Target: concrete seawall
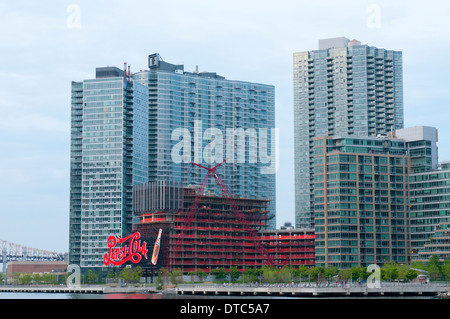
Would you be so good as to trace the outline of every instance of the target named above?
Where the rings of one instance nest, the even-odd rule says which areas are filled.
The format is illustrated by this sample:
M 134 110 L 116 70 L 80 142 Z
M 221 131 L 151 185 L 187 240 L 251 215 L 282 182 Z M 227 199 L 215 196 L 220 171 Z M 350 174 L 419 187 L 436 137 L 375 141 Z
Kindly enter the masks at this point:
M 33 293 L 74 293 L 97 294 L 116 294 L 139 293 L 152 293 L 157 292 L 156 288 L 152 287 L 116 287 L 104 286 L 100 285 L 96 286 L 91 286 L 70 287 L 64 286 L 0 286 L 0 292 L 10 292 Z
M 349 284 L 338 287 L 317 287 L 297 284 L 291 285 L 288 284 L 284 285 L 248 285 L 244 284 L 222 285 L 214 285 L 200 284 L 196 285 L 188 284 L 179 285 L 175 292 L 180 295 L 217 295 L 240 296 L 268 296 L 319 297 L 346 296 L 350 297 L 363 296 L 434 296 L 450 291 L 448 284 L 414 284 L 392 283 L 382 283 L 380 288 L 369 288 L 365 285 L 353 284 Z

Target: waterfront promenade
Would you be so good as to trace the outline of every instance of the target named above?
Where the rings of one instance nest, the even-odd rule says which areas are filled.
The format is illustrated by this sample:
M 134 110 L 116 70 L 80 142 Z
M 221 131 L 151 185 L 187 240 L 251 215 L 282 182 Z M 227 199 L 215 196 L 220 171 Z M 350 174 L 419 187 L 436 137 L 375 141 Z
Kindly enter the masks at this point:
M 379 288 L 368 288 L 366 284 L 359 283 L 335 284 L 326 284 L 318 285 L 314 283 L 292 284 L 264 284 L 260 285 L 256 284 L 180 284 L 176 289 L 176 293 L 180 295 L 217 295 L 240 296 L 285 296 L 308 297 L 318 297 L 322 296 L 326 297 L 345 296 L 351 297 L 362 296 L 434 296 L 449 293 L 449 285 L 435 283 L 431 284 L 409 283 L 398 283 L 382 282 Z
M 32 293 L 73 293 L 96 294 L 119 294 L 142 293 L 153 293 L 157 292 L 156 287 L 136 287 L 128 286 L 124 287 L 118 286 L 94 285 L 84 285 L 77 287 L 59 286 L 55 285 L 53 286 L 0 286 L 0 292 L 9 292 Z

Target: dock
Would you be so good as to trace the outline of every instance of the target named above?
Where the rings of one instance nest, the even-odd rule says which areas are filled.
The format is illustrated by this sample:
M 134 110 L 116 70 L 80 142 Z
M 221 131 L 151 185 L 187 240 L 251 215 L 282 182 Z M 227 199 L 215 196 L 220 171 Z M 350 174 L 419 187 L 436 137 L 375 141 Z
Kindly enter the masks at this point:
M 152 287 L 133 287 L 129 286 L 125 287 L 118 286 L 92 285 L 82 285 L 77 287 L 59 286 L 0 286 L 0 293 L 5 292 L 30 293 L 71 293 L 94 294 L 118 294 L 141 293 L 153 293 L 157 292 L 156 288 Z
M 363 284 L 355 284 L 346 284 L 338 286 L 328 285 L 319 286 L 312 284 L 264 284 L 260 285 L 250 284 L 180 284 L 176 289 L 176 294 L 181 295 L 215 295 L 238 296 L 272 296 L 295 297 L 331 297 L 386 296 L 437 296 L 449 292 L 449 284 L 431 284 L 409 283 L 381 283 L 380 288 L 370 288 Z

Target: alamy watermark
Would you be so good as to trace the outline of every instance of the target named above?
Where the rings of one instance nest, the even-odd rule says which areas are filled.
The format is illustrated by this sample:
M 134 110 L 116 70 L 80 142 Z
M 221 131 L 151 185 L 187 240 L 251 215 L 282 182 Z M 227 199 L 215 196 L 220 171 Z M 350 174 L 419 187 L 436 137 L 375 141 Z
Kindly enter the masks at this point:
M 381 269 L 378 265 L 374 264 L 372 264 L 367 267 L 367 272 L 371 273 L 371 274 L 367 279 L 367 287 L 370 288 L 381 288 Z
M 66 20 L 66 26 L 70 29 L 81 28 L 81 9 L 79 5 L 75 4 L 71 4 L 67 7 L 66 12 L 70 14 L 69 15 Z
M 66 284 L 68 288 L 75 288 L 79 289 L 81 286 L 81 273 L 80 266 L 73 264 L 69 265 L 68 266 L 67 271 L 70 275 L 67 277 Z
M 220 163 L 227 158 L 229 163 L 234 163 L 243 164 L 247 162 L 251 164 L 260 163 L 260 174 L 274 174 L 278 171 L 279 153 L 278 147 L 279 133 L 279 129 L 275 128 L 267 129 L 269 128 L 226 128 L 225 132 L 215 127 L 207 128 L 203 133 L 202 121 L 196 120 L 194 123 L 194 130 L 193 135 L 188 128 L 177 128 L 171 132 L 171 140 L 178 142 L 172 147 L 171 154 L 171 159 L 175 164 L 192 162 L 199 163 L 205 162 L 209 164 Z M 208 143 L 203 148 L 203 141 Z
M 378 4 L 372 4 L 367 7 L 366 11 L 369 15 L 367 18 L 366 23 L 367 27 L 371 29 L 377 29 L 381 28 L 381 6 Z

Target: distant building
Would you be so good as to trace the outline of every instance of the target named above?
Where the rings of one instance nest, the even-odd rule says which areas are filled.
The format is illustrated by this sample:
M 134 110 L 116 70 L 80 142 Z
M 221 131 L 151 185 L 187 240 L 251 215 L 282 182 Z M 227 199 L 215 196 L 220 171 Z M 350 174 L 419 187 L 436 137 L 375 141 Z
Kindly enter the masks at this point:
M 309 267 L 315 267 L 315 236 L 314 229 L 303 229 L 285 228 L 283 227 L 278 230 L 265 230 L 261 231 L 263 246 L 267 247 L 268 253 L 276 257 L 280 265 L 288 265 L 297 268 L 301 265 Z
M 418 256 L 419 251 L 427 246 L 426 251 L 430 251 L 430 246 L 431 242 L 444 241 L 444 238 L 439 239 L 434 237 L 443 235 L 443 230 L 450 221 L 450 162 L 442 162 L 438 170 L 434 170 L 411 174 L 410 179 L 410 202 L 411 236 L 411 245 L 414 259 L 419 258 L 423 259 L 426 254 L 425 251 Z
M 422 248 L 418 249 L 417 254 L 413 255 L 413 259 L 419 261 L 424 262 L 428 262 L 433 255 L 437 255 L 440 261 L 443 262 L 450 259 L 450 222 L 443 222 L 436 226 L 433 234 L 429 237 L 425 243 Z
M 295 171 L 295 223 L 298 228 L 314 228 L 314 195 L 313 191 L 314 163 L 314 147 L 313 138 L 323 136 L 338 136 L 375 137 L 381 134 L 385 135 L 391 131 L 403 128 L 404 124 L 403 105 L 403 79 L 402 52 L 368 46 L 356 40 L 341 38 L 319 40 L 319 50 L 299 52 L 293 54 L 294 108 Z
M 227 184 L 233 194 L 240 197 L 266 199 L 270 200 L 269 209 L 272 214 L 276 215 L 276 190 L 275 175 L 276 171 L 275 144 L 275 87 L 271 85 L 234 80 L 230 80 L 213 72 L 185 71 L 184 66 L 163 61 L 160 55 L 156 53 L 149 56 L 149 68 L 133 74 L 134 80 L 147 86 L 149 94 L 149 155 L 148 159 L 149 181 L 176 181 L 196 185 L 201 184 L 205 171 L 189 163 L 193 162 L 206 166 L 212 166 L 228 159 L 227 164 L 222 166 L 217 172 Z M 220 194 L 219 187 L 211 185 L 211 192 Z M 269 227 L 276 228 L 275 218 L 269 222 Z
M 64 261 L 9 261 L 7 269 L 7 277 L 8 281 L 13 279 L 16 273 L 39 273 L 41 274 L 46 273 L 61 274 L 65 274 L 68 266 L 68 262 Z
M 435 127 L 421 126 L 399 129 L 388 133 L 387 137 L 401 139 L 405 141 L 411 158 L 411 173 L 419 173 L 438 169 L 438 149 L 437 145 L 438 139 L 438 131 Z
M 316 266 L 328 267 L 333 266 L 342 269 L 373 264 L 382 265 L 389 262 L 406 263 L 410 262 L 410 254 L 408 184 L 410 161 L 405 140 L 349 136 L 347 137 L 314 137 L 314 154 L 315 242 Z
M 96 68 L 96 77 L 79 82 L 72 82 L 70 176 L 69 263 L 78 265 L 83 269 L 94 267 L 104 267 L 103 258 L 107 249 L 107 238 L 112 235 L 123 237 L 132 231 L 132 188 L 134 184 L 147 182 L 148 175 L 148 87 L 132 80 L 128 70 L 124 70 L 114 67 Z

